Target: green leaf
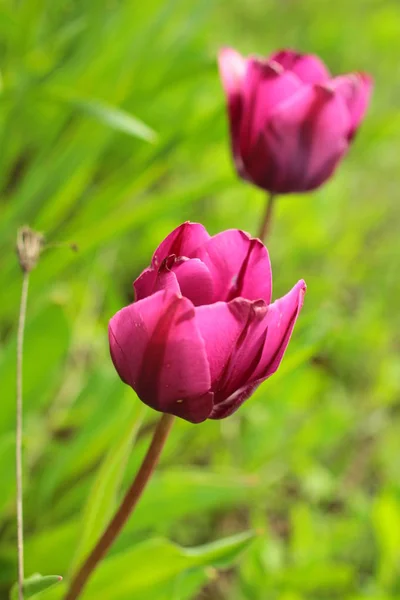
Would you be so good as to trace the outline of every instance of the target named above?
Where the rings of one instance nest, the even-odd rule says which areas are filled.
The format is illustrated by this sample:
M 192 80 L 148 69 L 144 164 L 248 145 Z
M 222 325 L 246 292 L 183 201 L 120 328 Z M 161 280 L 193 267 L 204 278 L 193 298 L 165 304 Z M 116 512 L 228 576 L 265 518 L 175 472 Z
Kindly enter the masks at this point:
M 197 596 L 201 588 L 211 579 L 217 576 L 217 571 L 211 567 L 202 567 L 190 569 L 181 573 L 168 582 L 163 582 L 158 585 L 149 587 L 146 591 L 146 597 L 153 600 L 191 600 Z
M 122 109 L 97 99 L 83 98 L 79 97 L 68 91 L 56 88 L 47 88 L 46 90 L 53 99 L 71 104 L 73 108 L 77 109 L 83 113 L 92 117 L 113 129 L 149 142 L 155 142 L 157 136 L 156 132 L 139 119 Z
M 154 142 L 157 136 L 155 132 L 142 121 L 132 115 L 121 109 L 96 100 L 74 100 L 73 104 L 83 112 L 95 118 L 114 129 L 122 132 L 142 139 L 149 142 Z
M 112 600 L 122 600 L 128 598 L 132 600 L 142 598 L 148 593 L 149 588 L 156 587 L 170 582 L 179 575 L 191 569 L 208 566 L 223 568 L 230 566 L 249 545 L 256 535 L 250 531 L 226 538 L 213 543 L 189 549 L 178 546 L 165 539 L 155 538 L 140 543 L 128 551 L 113 556 L 102 563 L 89 583 L 84 596 L 85 600 L 93 600 L 102 597 Z
M 244 503 L 250 498 L 262 497 L 266 487 L 257 475 L 247 476 L 238 473 L 234 475 L 191 468 L 176 468 L 156 472 L 135 512 L 135 517 L 127 526 L 128 531 L 141 530 L 152 527 L 159 535 L 169 535 L 172 528 L 176 527 L 176 523 L 185 518 L 207 511 L 226 509 L 232 506 L 239 506 Z M 159 514 L 159 520 L 154 523 L 154 514 Z M 164 499 L 160 505 L 160 497 Z
M 398 576 L 398 568 L 400 557 L 400 504 L 398 500 L 395 496 L 388 493 L 384 493 L 376 499 L 372 512 L 372 520 L 378 545 L 380 549 L 380 562 L 378 574 L 378 578 L 383 585 L 390 585 Z
M 91 549 L 107 524 L 113 513 L 116 506 L 117 495 L 132 445 L 141 424 L 145 406 L 138 402 L 131 402 L 131 413 L 127 418 L 127 423 L 121 433 L 121 437 L 110 450 L 98 472 L 87 500 L 86 506 L 83 512 L 82 525 L 79 536 L 79 544 L 73 562 L 72 571 Z
M 53 575 L 43 576 L 37 573 L 24 580 L 23 587 L 24 599 L 32 597 L 37 595 L 41 592 L 54 585 L 62 581 L 62 576 Z M 19 584 L 15 583 L 12 588 L 10 596 L 10 600 L 18 600 L 18 585 Z

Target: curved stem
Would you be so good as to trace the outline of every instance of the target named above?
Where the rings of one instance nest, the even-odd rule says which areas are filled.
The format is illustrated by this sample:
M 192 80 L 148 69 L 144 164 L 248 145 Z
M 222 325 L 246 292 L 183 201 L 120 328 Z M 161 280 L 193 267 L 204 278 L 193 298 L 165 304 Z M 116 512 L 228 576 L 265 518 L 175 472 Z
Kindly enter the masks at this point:
M 159 421 L 153 436 L 151 443 L 140 467 L 133 481 L 116 513 L 94 548 L 76 574 L 73 579 L 64 600 L 74 600 L 79 597 L 87 582 L 90 576 L 109 549 L 121 531 L 124 525 L 130 516 L 145 488 L 158 462 L 175 417 L 168 414 L 164 414 Z
M 17 338 L 17 360 L 16 383 L 16 486 L 17 534 L 18 572 L 18 596 L 19 600 L 23 600 L 24 560 L 23 533 L 23 496 L 22 473 L 22 437 L 23 415 L 23 349 L 25 322 L 29 283 L 29 271 L 24 271 L 20 304 L 19 315 Z
M 263 243 L 268 235 L 270 230 L 272 218 L 274 202 L 277 197 L 274 193 L 270 192 L 267 196 L 267 200 L 265 210 L 259 231 L 258 237 Z

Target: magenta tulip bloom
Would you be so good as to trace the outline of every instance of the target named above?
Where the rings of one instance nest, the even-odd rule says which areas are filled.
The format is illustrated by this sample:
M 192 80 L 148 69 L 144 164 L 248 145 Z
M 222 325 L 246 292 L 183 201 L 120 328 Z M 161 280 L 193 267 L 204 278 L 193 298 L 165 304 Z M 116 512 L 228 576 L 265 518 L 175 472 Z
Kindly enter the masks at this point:
M 184 223 L 170 234 L 155 251 L 151 264 L 134 282 L 136 301 L 118 312 L 109 322 L 109 337 L 112 360 L 122 380 L 134 389 L 142 401 L 156 410 L 178 416 L 194 423 L 208 419 L 220 419 L 232 414 L 253 392 L 259 384 L 275 372 L 281 362 L 302 304 L 306 287 L 304 281 L 299 281 L 287 295 L 271 304 L 271 268 L 267 250 L 260 241 L 239 230 L 228 230 L 211 237 L 201 224 Z
M 219 68 L 227 99 L 233 156 L 236 168 L 241 177 L 272 193 L 302 192 L 317 188 L 329 178 L 346 152 L 365 114 L 372 88 L 372 80 L 367 74 L 355 73 L 332 78 L 321 60 L 317 56 L 300 54 L 290 50 L 282 50 L 263 60 L 253 57 L 246 59 L 234 50 L 227 48 L 219 53 Z

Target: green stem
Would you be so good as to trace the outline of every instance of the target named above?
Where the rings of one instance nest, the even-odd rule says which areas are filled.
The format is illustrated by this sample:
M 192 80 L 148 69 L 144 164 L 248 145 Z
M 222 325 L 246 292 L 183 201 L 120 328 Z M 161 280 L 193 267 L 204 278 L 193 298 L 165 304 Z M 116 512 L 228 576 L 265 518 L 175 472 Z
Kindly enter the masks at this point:
M 17 339 L 17 360 L 16 383 L 16 486 L 17 534 L 18 572 L 18 596 L 19 600 L 23 600 L 24 560 L 23 519 L 23 495 L 22 472 L 22 440 L 23 418 L 23 345 L 29 282 L 29 271 L 24 271 L 23 277 L 19 316 Z
M 277 197 L 275 193 L 269 193 L 267 196 L 267 201 L 265 206 L 265 210 L 259 231 L 258 238 L 264 243 L 270 231 L 272 218 L 274 204 Z
M 75 600 L 79 597 L 92 573 L 105 555 L 121 531 L 124 525 L 132 513 L 148 482 L 158 463 L 162 451 L 175 418 L 174 416 L 165 413 L 160 420 L 153 435 L 151 443 L 140 467 L 132 483 L 113 518 L 109 524 L 94 548 L 73 578 L 64 600 Z

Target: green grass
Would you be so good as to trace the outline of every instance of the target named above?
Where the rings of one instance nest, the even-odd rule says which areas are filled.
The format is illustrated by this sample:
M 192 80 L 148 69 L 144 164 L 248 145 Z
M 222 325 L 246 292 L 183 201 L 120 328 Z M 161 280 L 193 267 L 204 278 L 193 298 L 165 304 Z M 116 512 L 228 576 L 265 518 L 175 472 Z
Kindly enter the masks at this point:
M 92 539 L 112 511 L 120 491 L 130 481 L 149 440 L 148 427 L 156 419 L 117 378 L 109 360 L 106 327 L 111 314 L 133 299 L 131 282 L 149 261 L 156 244 L 174 227 L 186 219 L 202 221 L 211 233 L 238 226 L 255 234 L 264 204 L 263 194 L 236 178 L 230 160 L 224 100 L 215 61 L 218 47 L 230 44 L 242 52 L 266 54 L 282 46 L 318 53 L 335 73 L 364 69 L 373 75 L 376 86 L 369 114 L 351 150 L 334 178 L 316 193 L 279 199 L 269 245 L 274 275 L 274 298 L 284 293 L 302 276 L 308 284 L 305 306 L 281 369 L 231 419 L 194 426 L 180 421 L 171 436 L 159 471 L 130 522 L 85 597 L 101 600 L 180 600 L 196 598 L 203 600 L 394 600 L 400 598 L 400 468 L 399 247 L 400 205 L 398 201 L 400 134 L 398 43 L 400 20 L 397 0 L 280 0 L 161 1 L 107 0 L 4 2 L 0 3 L 0 334 L 0 474 L 0 596 L 5 598 L 16 577 L 14 475 L 15 335 L 21 280 L 14 249 L 17 228 L 26 223 L 44 232 L 49 243 L 74 242 L 80 247 L 76 254 L 67 248 L 47 249 L 31 278 L 25 349 L 24 439 L 26 571 L 67 576 L 82 542 Z M 140 422 L 144 425 L 131 452 L 125 438 Z M 89 519 L 84 518 L 88 495 L 101 509 Z M 43 593 L 43 600 L 61 598 L 62 585 Z M 103 496 L 97 474 L 105 471 L 110 483 Z M 257 531 L 255 539 L 229 537 L 250 530 Z M 151 565 L 155 574 L 143 596 L 143 586 Z M 214 540 L 224 540 L 218 549 L 207 545 Z

